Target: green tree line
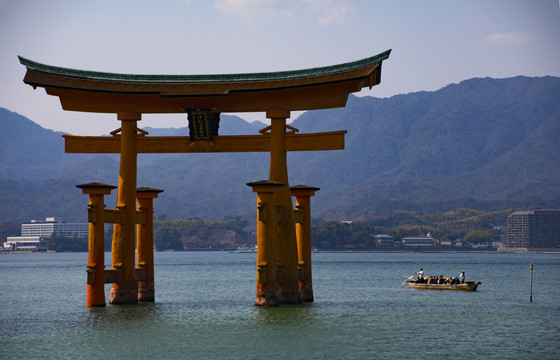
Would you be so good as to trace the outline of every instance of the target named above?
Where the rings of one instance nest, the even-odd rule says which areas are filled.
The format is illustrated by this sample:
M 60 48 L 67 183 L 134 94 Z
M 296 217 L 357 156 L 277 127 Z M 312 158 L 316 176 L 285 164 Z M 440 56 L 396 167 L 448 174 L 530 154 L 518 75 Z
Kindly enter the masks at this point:
M 342 222 L 313 219 L 311 232 L 312 247 L 320 249 L 332 249 L 349 250 L 372 249 L 376 247 L 374 235 L 379 234 L 389 234 L 397 241 L 406 236 L 424 235 L 429 232 L 435 238 L 441 241 L 458 239 L 464 243 L 474 244 L 500 240 L 501 232 L 495 229 L 500 226 L 505 227 L 507 216 L 514 211 L 513 209 L 491 212 L 462 208 L 451 211 L 436 213 L 426 213 L 411 211 L 394 211 L 388 216 L 369 222 Z M 154 220 L 154 242 L 157 250 L 228 250 L 243 246 L 256 246 L 256 219 L 246 215 L 228 215 L 216 221 L 205 221 L 199 218 L 176 220 L 162 215 Z M 48 241 L 47 248 L 52 251 L 87 251 L 87 238 L 66 237 L 54 234 Z M 5 241 L 6 237 L 19 235 L 19 224 L 12 222 L 0 224 L 1 241 Z M 108 232 L 105 237 L 105 248 L 108 252 L 111 248 L 112 233 Z
M 47 242 L 47 251 L 64 252 L 88 252 L 88 237 L 69 236 L 55 233 L 51 235 Z M 110 251 L 112 246 L 112 230 L 105 233 L 104 242 L 104 251 Z
M 235 249 L 240 246 L 256 245 L 256 238 L 252 229 L 246 229 L 248 222 L 242 215 L 228 215 L 216 221 L 206 221 L 199 219 L 194 219 L 176 220 L 168 219 L 163 215 L 154 221 L 154 239 L 155 245 L 158 250 L 192 250 L 215 249 Z

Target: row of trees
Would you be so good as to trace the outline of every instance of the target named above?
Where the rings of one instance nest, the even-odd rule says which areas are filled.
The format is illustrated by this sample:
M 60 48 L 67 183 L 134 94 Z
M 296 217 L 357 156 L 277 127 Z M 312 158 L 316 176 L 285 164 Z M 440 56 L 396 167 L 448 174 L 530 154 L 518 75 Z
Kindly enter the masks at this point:
M 88 237 L 71 237 L 55 235 L 53 234 L 47 242 L 47 250 L 51 251 L 60 252 L 88 252 Z
M 379 218 L 372 222 L 346 222 L 313 220 L 312 229 L 312 246 L 319 249 L 371 249 L 376 247 L 374 235 L 383 233 L 391 235 L 397 241 L 404 237 L 430 233 L 440 241 L 461 239 L 463 243 L 473 244 L 499 240 L 501 235 L 496 227 L 505 225 L 507 215 L 514 210 L 506 210 L 495 212 L 485 212 L 469 209 L 457 209 L 449 212 L 427 214 L 409 211 L 395 211 L 385 218 Z M 157 250 L 215 250 L 234 249 L 241 246 L 256 246 L 256 220 L 254 215 L 230 215 L 215 221 L 206 221 L 199 219 L 174 220 L 162 215 L 154 220 L 154 240 Z M 66 237 L 54 234 L 47 243 L 47 249 L 54 251 L 87 251 L 87 238 Z M 0 225 L 1 235 L 15 236 L 19 226 L 6 223 Z M 105 249 L 110 251 L 112 234 L 106 233 Z
M 174 220 L 168 219 L 163 215 L 154 221 L 154 241 L 158 250 L 192 250 L 215 249 L 234 249 L 240 246 L 252 245 L 256 243 L 256 238 L 254 232 L 251 227 L 248 227 L 249 223 L 243 215 L 231 215 L 224 217 L 217 221 L 209 222 L 199 219 Z
M 47 250 L 51 251 L 60 252 L 88 252 L 88 238 L 84 237 L 70 236 L 62 234 L 52 234 L 47 243 Z M 112 246 L 112 230 L 105 233 L 104 250 L 106 251 L 110 251 Z
M 369 224 L 359 222 L 343 223 L 332 221 L 312 226 L 311 234 L 312 246 L 321 249 L 370 249 L 375 247 L 375 240 L 373 236 L 376 234 L 374 226 Z
M 494 212 L 486 212 L 470 209 L 457 209 L 443 213 L 426 214 L 407 211 L 396 211 L 386 218 L 380 218 L 373 222 L 346 222 L 313 220 L 312 229 L 312 246 L 319 249 L 371 249 L 376 247 L 374 235 L 384 233 L 391 235 L 397 241 L 404 237 L 430 233 L 440 241 L 459 239 L 464 244 L 476 244 L 500 240 L 501 232 L 495 229 L 505 225 L 506 219 L 513 209 Z M 240 215 L 231 215 L 214 222 L 207 222 L 200 219 L 172 220 L 161 217 L 154 222 L 155 233 L 154 237 L 157 248 L 161 250 L 210 249 L 230 249 L 242 246 L 252 246 L 256 244 L 256 226 L 254 218 Z
M 481 243 L 489 241 L 496 241 L 500 239 L 501 232 L 495 229 L 505 228 L 507 220 L 507 216 L 512 213 L 515 209 L 510 209 L 488 212 L 465 208 L 460 208 L 454 210 L 445 212 L 427 213 L 408 211 L 395 211 L 388 217 L 379 219 L 373 222 L 381 232 L 385 232 L 393 236 L 397 239 L 407 236 L 423 234 L 430 232 L 433 236 L 441 241 L 461 239 L 465 243 Z

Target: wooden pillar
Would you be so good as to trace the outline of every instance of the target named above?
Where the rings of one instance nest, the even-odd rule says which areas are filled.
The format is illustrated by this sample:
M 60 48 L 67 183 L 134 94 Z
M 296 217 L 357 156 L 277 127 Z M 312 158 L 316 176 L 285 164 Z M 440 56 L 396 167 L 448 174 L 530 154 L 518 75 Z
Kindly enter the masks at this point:
M 285 184 L 273 195 L 278 208 L 276 231 L 276 256 L 279 276 L 277 278 L 277 293 L 279 303 L 296 304 L 301 303 L 301 296 L 299 290 L 298 280 L 297 255 L 297 242 L 295 232 L 293 213 L 293 207 L 288 179 L 286 143 L 285 135 L 286 131 L 286 120 L 290 115 L 289 111 L 281 109 L 275 109 L 266 111 L 266 115 L 271 121 L 270 175 L 268 180 Z
M 314 302 L 313 296 L 311 255 L 312 251 L 311 246 L 311 218 L 310 197 L 315 195 L 316 191 L 320 190 L 319 188 L 303 185 L 291 187 L 291 194 L 296 197 L 296 208 L 299 214 L 296 221 L 296 230 L 298 254 L 299 286 L 303 302 Z
M 88 217 L 89 226 L 88 243 L 87 289 L 86 307 L 106 307 L 104 285 L 105 284 L 104 277 L 104 216 L 104 195 L 109 195 L 116 186 L 109 185 L 98 182 L 94 182 L 76 186 L 81 189 L 84 194 L 89 194 Z
M 143 224 L 137 224 L 137 251 L 138 267 L 143 273 L 143 279 L 138 280 L 138 301 L 145 302 L 155 302 L 154 278 L 153 227 L 153 199 L 158 197 L 159 193 L 163 192 L 163 190 L 146 187 L 141 187 L 136 190 L 136 195 L 138 206 L 138 210 L 144 213 L 145 220 Z
M 138 284 L 135 266 L 135 226 L 137 161 L 136 138 L 137 121 L 141 119 L 141 114 L 135 112 L 127 111 L 118 113 L 118 119 L 122 122 L 120 139 L 121 147 L 121 154 L 119 174 L 117 209 L 122 212 L 122 224 L 114 224 L 114 229 L 112 249 L 112 267 L 121 271 L 121 275 L 118 283 L 114 283 L 111 290 L 110 299 L 110 304 L 127 304 L 138 303 Z
M 251 183 L 247 183 L 257 194 L 258 213 L 257 214 L 257 280 L 255 305 L 260 306 L 278 306 L 276 283 L 276 245 L 275 210 L 274 193 L 278 191 L 284 184 L 264 180 Z

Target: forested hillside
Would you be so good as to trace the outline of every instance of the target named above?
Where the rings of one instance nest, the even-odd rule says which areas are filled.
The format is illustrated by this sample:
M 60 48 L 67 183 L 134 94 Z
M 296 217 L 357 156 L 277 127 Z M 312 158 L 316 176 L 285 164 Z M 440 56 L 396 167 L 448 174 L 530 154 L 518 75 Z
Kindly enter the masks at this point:
M 351 96 L 345 108 L 305 112 L 291 124 L 303 133 L 324 131 L 347 130 L 345 151 L 290 153 L 288 157 L 291 185 L 302 183 L 322 188 L 312 200 L 313 216 L 328 220 L 353 220 L 372 221 L 395 210 L 437 212 L 463 207 L 493 211 L 512 208 L 560 207 L 560 77 L 529 78 L 518 77 L 506 79 L 471 79 L 431 92 L 412 93 L 384 99 Z M 64 154 L 61 134 L 40 127 L 28 119 L 4 109 L 0 109 L 0 219 L 21 221 L 56 216 L 68 221 L 86 221 L 87 199 L 74 185 L 94 181 L 118 184 L 118 156 Z M 268 153 L 244 153 L 240 154 L 139 154 L 138 185 L 156 187 L 165 190 L 154 203 L 156 216 L 164 215 L 172 219 L 199 218 L 213 221 L 229 214 L 241 214 L 254 211 L 256 197 L 245 183 L 268 178 Z M 257 134 L 264 124 L 246 122 L 235 116 L 222 115 L 220 134 Z M 177 129 L 147 129 L 151 135 L 187 135 L 187 128 Z M 108 207 L 114 206 L 114 196 L 107 200 Z
M 346 128 L 348 132 L 345 152 L 340 152 L 294 155 L 304 166 L 290 174 L 301 171 L 303 182 L 337 187 L 337 193 L 325 200 L 337 205 L 336 213 L 351 217 L 363 215 L 369 210 L 377 213 L 390 199 L 421 204 L 446 203 L 452 200 L 471 198 L 488 202 L 508 200 L 513 202 L 558 199 L 560 187 L 560 79 L 551 77 L 535 78 L 518 77 L 507 79 L 473 79 L 449 86 L 435 92 L 423 92 L 382 99 L 367 97 L 350 99 L 346 108 L 305 113 L 292 124 L 306 132 Z M 325 177 L 320 166 L 328 162 L 331 173 L 344 175 L 343 182 L 339 176 Z M 380 206 L 376 209 L 370 204 L 379 202 Z

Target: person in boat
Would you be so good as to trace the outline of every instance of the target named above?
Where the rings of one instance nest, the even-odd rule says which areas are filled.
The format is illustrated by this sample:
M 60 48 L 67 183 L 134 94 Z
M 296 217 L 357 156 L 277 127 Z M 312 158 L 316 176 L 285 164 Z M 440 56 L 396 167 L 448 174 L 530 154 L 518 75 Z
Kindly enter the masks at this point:
M 464 284 L 465 280 L 465 270 L 462 270 L 460 277 L 460 280 L 461 284 Z
M 420 268 L 419 272 L 418 272 L 414 275 L 417 275 L 417 282 L 423 282 L 423 277 L 424 273 L 422 268 Z

